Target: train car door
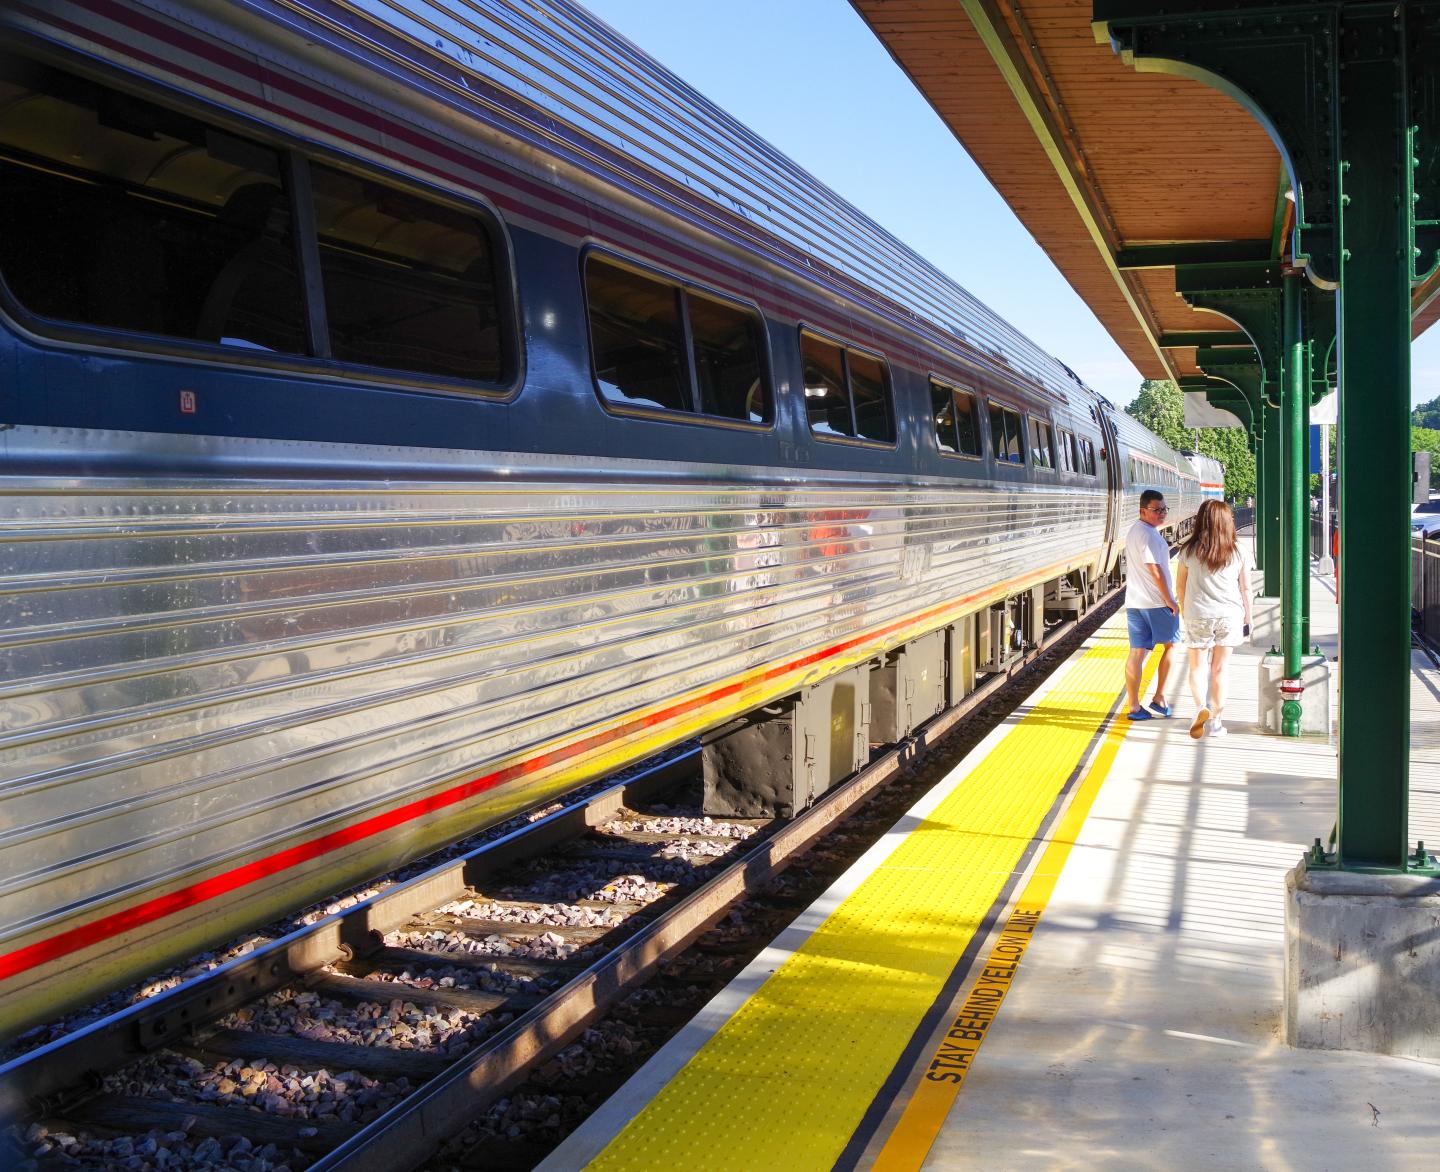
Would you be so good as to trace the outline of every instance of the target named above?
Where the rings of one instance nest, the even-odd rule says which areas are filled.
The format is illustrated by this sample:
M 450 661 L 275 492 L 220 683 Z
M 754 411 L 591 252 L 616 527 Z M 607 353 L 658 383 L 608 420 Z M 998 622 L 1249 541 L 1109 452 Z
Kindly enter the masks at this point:
M 1119 448 L 1118 431 L 1110 413 L 1109 404 L 1102 404 L 1095 415 L 1101 431 L 1107 492 L 1106 529 L 1105 535 L 1106 551 L 1103 567 L 1107 572 L 1115 565 L 1118 558 L 1119 542 L 1123 540 L 1121 527 L 1126 519 L 1120 514 L 1124 504 L 1125 483 Z

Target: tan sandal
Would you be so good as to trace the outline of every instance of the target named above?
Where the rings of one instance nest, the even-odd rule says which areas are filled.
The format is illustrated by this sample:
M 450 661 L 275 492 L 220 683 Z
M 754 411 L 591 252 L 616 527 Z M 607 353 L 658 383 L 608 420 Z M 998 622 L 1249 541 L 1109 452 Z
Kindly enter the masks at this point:
M 1205 736 L 1206 725 L 1210 717 L 1210 710 L 1206 707 L 1202 707 L 1196 715 L 1188 733 L 1192 739 L 1201 739 Z

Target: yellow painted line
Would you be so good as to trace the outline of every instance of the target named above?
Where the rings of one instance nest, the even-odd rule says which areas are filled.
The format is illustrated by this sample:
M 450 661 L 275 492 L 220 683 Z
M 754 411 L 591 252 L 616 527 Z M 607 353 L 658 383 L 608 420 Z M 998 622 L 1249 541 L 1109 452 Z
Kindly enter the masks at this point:
M 689 1166 L 747 1172 L 759 1168 L 831 1168 L 951 975 L 953 968 L 1023 858 L 1061 789 L 1089 752 L 1121 689 L 1126 642 L 1123 613 L 1103 627 L 1089 648 L 1072 659 L 1048 691 L 817 928 L 588 1166 L 598 1170 Z
M 1118 719 L 1111 724 L 1096 755 L 983 966 L 979 969 L 961 1006 L 932 1056 L 910 1099 L 873 1164 L 871 1172 L 909 1172 L 920 1168 L 973 1066 L 973 1062 L 1010 989 L 1071 850 L 1118 752 L 1130 722 Z M 1140 692 L 1144 696 L 1152 673 L 1148 668 Z

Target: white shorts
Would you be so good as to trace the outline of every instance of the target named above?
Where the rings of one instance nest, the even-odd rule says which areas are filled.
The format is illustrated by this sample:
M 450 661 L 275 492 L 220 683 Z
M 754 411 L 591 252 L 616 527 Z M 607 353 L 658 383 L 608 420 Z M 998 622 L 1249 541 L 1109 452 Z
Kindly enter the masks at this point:
M 1184 624 L 1185 644 L 1192 649 L 1207 649 L 1218 646 L 1235 647 L 1241 645 L 1244 640 L 1243 628 L 1244 624 L 1243 616 L 1234 617 L 1186 617 Z

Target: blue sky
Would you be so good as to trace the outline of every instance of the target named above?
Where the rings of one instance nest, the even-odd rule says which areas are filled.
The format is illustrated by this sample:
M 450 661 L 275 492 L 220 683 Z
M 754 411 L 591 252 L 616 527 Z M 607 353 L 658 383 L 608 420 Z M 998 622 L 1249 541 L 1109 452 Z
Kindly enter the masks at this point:
M 1071 367 L 1111 400 L 1124 406 L 1137 393 L 1141 377 L 845 0 L 580 0 L 598 16 L 806 168 Z M 1440 395 L 1440 326 L 1413 346 L 1413 400 L 1418 403 Z

